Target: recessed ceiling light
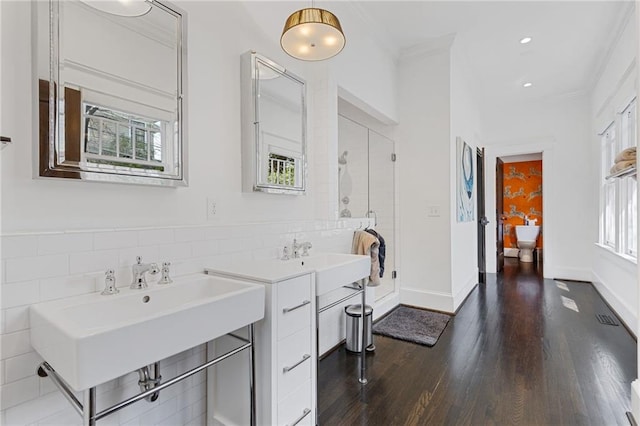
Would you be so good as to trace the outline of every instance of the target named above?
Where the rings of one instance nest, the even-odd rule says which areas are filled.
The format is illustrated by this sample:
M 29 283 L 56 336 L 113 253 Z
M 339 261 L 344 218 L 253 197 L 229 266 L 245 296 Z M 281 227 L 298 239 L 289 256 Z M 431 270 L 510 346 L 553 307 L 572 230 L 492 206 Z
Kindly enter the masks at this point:
M 521 45 L 522 44 L 526 44 L 532 41 L 532 38 L 530 37 L 525 37 L 520 40 Z
M 523 84 L 523 87 L 527 88 L 532 86 L 532 83 L 531 82 L 527 82 Z

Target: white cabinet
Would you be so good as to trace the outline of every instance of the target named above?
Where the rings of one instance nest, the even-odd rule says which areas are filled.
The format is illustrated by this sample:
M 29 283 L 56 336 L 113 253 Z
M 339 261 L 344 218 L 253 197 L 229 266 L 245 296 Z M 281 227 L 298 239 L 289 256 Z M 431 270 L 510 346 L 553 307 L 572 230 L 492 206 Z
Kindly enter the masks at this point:
M 317 360 L 316 335 L 316 317 L 315 276 L 313 272 L 271 283 L 257 281 L 265 286 L 265 318 L 255 325 L 256 353 L 256 374 L 257 424 L 266 426 L 277 425 L 315 425 L 316 415 L 316 364 Z M 230 390 L 237 386 L 238 378 L 237 374 L 242 374 L 239 368 L 231 362 L 227 365 L 220 364 L 224 370 L 214 374 L 215 386 L 211 387 L 212 392 L 218 393 L 213 411 L 216 421 L 228 426 L 248 424 L 248 416 L 249 408 L 242 405 L 242 398 L 231 396 Z M 216 352 L 223 350 L 224 343 L 216 343 Z M 211 273 L 221 273 L 216 270 L 207 270 Z M 223 275 L 234 275 L 227 272 Z

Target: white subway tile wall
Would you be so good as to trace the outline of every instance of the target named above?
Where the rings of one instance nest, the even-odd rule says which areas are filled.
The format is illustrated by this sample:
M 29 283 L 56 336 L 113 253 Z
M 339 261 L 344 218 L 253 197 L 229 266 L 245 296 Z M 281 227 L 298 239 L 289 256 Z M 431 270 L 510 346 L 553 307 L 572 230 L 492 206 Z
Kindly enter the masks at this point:
M 240 259 L 245 260 L 275 258 L 280 256 L 285 245 L 290 245 L 294 239 L 313 242 L 313 251 L 350 252 L 353 229 L 368 225 L 366 218 L 335 221 L 316 221 L 245 224 L 233 226 L 210 226 L 70 232 L 1 235 L 2 259 L 2 281 L 0 291 L 0 424 L 7 426 L 30 425 L 81 425 L 81 419 L 51 382 L 35 375 L 41 359 L 29 345 L 29 306 L 35 303 L 99 291 L 104 287 L 104 270 L 115 269 L 118 286 L 129 286 L 131 279 L 131 266 L 139 254 L 147 262 L 171 262 L 172 277 L 201 272 L 208 263 L 226 259 Z M 206 425 L 206 374 L 202 372 L 163 391 L 157 402 L 140 401 L 100 421 L 105 425 Z M 137 373 L 132 373 L 98 386 L 98 411 L 139 392 Z M 168 379 L 204 362 L 206 355 L 203 345 L 161 361 L 161 375 Z

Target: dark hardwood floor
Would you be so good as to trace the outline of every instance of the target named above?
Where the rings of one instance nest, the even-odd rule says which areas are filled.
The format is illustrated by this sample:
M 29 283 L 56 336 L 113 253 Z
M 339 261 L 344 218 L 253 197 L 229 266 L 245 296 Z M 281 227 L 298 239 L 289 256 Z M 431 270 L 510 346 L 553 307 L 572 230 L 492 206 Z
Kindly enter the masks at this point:
M 341 347 L 320 361 L 318 378 L 319 422 L 323 425 L 469 425 L 489 424 L 546 425 L 568 424 L 591 425 L 629 425 L 624 413 L 630 410 L 630 384 L 636 377 L 636 342 L 623 326 L 602 325 L 596 320 L 595 314 L 614 315 L 591 285 L 586 283 L 566 282 L 569 292 L 558 288 L 554 280 L 544 280 L 535 266 L 509 261 L 500 276 L 489 274 L 488 283 L 477 287 L 449 323 L 435 346 L 431 348 L 375 335 L 376 352 L 367 356 L 369 384 L 362 386 L 357 382 L 358 358 Z M 563 307 L 561 295 L 574 300 L 580 312 Z

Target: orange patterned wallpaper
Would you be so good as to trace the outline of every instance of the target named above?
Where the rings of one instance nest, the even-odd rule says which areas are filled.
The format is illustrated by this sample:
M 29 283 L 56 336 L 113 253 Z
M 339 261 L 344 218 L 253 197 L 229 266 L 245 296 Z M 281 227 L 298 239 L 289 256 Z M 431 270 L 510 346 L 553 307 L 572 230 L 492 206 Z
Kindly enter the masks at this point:
M 506 216 L 504 234 L 504 248 L 517 248 L 515 230 L 515 225 L 523 225 L 525 215 L 532 219 L 537 219 L 536 225 L 542 225 L 542 207 L 543 203 L 542 184 L 542 160 L 530 161 L 504 164 L 504 215 Z M 542 247 L 542 233 L 538 236 L 537 247 Z

